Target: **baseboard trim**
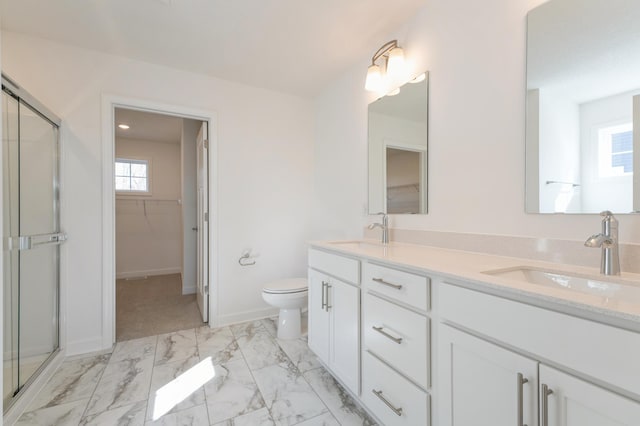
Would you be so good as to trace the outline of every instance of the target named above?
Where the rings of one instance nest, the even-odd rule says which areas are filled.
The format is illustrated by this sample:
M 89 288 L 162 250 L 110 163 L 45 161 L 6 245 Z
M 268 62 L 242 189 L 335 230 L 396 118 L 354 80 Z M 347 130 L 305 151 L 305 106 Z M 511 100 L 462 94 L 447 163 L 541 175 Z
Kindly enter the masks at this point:
M 279 310 L 273 307 L 270 307 L 257 310 L 225 315 L 218 316 L 217 321 L 217 326 L 225 326 L 244 322 L 249 321 L 257 320 L 273 316 L 278 314 Z
M 186 286 L 188 287 L 183 286 L 182 291 L 182 293 L 183 295 L 192 294 L 196 293 L 197 289 L 198 288 L 194 285 L 192 286 Z
M 158 269 L 144 270 L 124 272 L 116 272 L 116 279 L 124 279 L 139 278 L 148 276 L 152 276 L 174 274 L 182 274 L 182 267 L 174 267 L 172 268 L 164 268 Z
M 107 351 L 111 349 L 111 347 L 103 347 L 103 342 L 102 338 L 95 338 L 93 339 L 89 339 L 67 343 L 66 354 L 67 356 L 84 355 L 96 352 Z

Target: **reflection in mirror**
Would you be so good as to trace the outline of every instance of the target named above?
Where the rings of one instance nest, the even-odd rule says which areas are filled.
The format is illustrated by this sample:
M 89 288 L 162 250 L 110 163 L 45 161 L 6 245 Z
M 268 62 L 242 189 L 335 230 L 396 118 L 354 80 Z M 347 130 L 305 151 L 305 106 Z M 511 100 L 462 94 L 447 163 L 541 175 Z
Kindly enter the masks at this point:
M 640 3 L 636 0 L 551 0 L 530 11 L 528 17 L 527 60 L 526 211 L 532 213 L 597 213 L 605 209 L 622 214 L 640 210 L 640 174 L 634 178 L 634 169 L 639 170 L 640 116 L 640 25 Z
M 414 80 L 402 86 L 398 94 L 385 96 L 370 104 L 368 110 L 369 125 L 368 132 L 368 154 L 369 188 L 368 201 L 370 214 L 381 212 L 392 214 L 427 214 L 427 137 L 428 133 L 427 108 L 428 76 L 426 72 Z

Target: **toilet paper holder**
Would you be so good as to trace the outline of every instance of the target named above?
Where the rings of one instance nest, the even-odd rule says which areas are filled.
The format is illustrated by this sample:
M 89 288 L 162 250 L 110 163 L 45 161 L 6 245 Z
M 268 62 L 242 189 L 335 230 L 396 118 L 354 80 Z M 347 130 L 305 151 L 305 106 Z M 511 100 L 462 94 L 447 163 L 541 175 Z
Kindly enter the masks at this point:
M 251 266 L 256 264 L 256 260 L 251 260 L 251 254 L 249 251 L 245 251 L 241 256 L 238 261 L 241 267 L 242 266 Z

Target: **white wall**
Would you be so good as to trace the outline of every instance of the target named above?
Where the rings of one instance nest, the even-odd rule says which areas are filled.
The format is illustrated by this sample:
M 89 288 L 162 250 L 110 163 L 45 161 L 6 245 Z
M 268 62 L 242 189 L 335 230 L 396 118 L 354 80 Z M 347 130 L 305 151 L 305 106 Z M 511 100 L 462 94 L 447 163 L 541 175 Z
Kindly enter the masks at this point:
M 181 173 L 181 143 L 164 143 L 153 141 L 116 138 L 115 150 L 116 158 L 149 159 L 151 164 L 151 196 L 140 196 L 124 194 L 116 194 L 116 278 L 127 278 L 178 273 L 182 273 L 182 207 L 178 202 L 182 196 Z
M 187 119 L 183 119 L 181 142 L 182 159 L 181 164 L 182 172 L 182 205 L 183 245 L 182 278 L 183 294 L 190 294 L 196 292 L 197 280 L 196 276 L 197 268 L 196 262 L 197 250 L 197 233 L 193 230 L 197 225 L 197 202 L 196 195 L 197 161 L 196 163 L 197 135 L 199 130 L 203 122 Z
M 525 57 L 525 19 L 528 9 L 542 1 L 487 0 L 482 2 L 467 0 L 428 0 L 420 12 L 404 26 L 371 46 L 372 53 L 387 40 L 397 38 L 413 68 L 411 75 L 429 69 L 429 125 L 429 214 L 425 216 L 413 215 L 391 217 L 391 226 L 404 229 L 448 231 L 582 240 L 600 229 L 600 218 L 593 215 L 532 215 L 524 213 Z M 363 213 L 367 191 L 366 165 L 367 153 L 367 102 L 374 100 L 363 89 L 369 58 L 364 58 L 322 93 L 316 101 L 316 116 L 314 234 L 320 238 L 361 237 L 363 225 L 372 220 Z M 640 242 L 640 216 L 624 216 L 620 218 L 621 241 Z
M 308 237 L 313 161 L 313 117 L 311 101 L 196 74 L 5 32 L 2 36 L 2 68 L 63 119 L 64 136 L 64 210 L 62 219 L 70 238 L 67 243 L 68 353 L 93 351 L 102 348 L 102 228 L 102 186 L 101 95 L 110 94 L 217 112 L 219 128 L 211 130 L 217 134 L 218 199 L 212 217 L 218 224 L 218 253 L 213 253 L 219 263 L 219 298 L 216 302 L 221 322 L 237 321 L 274 312 L 262 301 L 261 288 L 265 281 L 281 277 L 306 275 L 306 241 Z M 254 267 L 241 268 L 237 261 L 244 247 L 250 247 L 260 254 Z

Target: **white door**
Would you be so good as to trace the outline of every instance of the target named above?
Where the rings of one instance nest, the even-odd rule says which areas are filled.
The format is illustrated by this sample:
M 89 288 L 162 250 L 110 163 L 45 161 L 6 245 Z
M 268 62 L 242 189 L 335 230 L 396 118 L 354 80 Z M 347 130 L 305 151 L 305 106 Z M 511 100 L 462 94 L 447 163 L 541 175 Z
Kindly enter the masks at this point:
M 541 393 L 541 425 L 546 426 L 636 426 L 640 424 L 640 403 L 609 391 L 547 366 L 540 364 L 540 383 L 542 389 L 547 389 L 551 391 L 546 397 Z M 544 424 L 546 414 L 548 414 L 548 422 Z
M 503 426 L 511 426 L 523 424 L 534 426 L 538 424 L 537 413 L 537 362 L 446 325 L 440 325 L 439 332 L 440 358 L 442 364 L 441 381 L 440 424 L 455 426 L 476 426 L 480 425 Z
M 203 122 L 197 137 L 197 220 L 197 303 L 201 313 L 204 322 L 208 322 L 209 305 L 208 300 L 209 286 L 208 249 L 209 245 L 208 212 L 208 140 L 207 123 Z
M 308 312 L 308 344 L 310 348 L 325 364 L 329 365 L 329 313 L 327 309 L 327 287 L 329 279 L 328 277 L 314 270 L 309 269 L 308 273 L 309 285 Z
M 331 325 L 330 338 L 330 367 L 349 389 L 355 394 L 359 394 L 360 379 L 359 374 L 359 353 L 360 343 L 359 339 L 360 321 L 359 310 L 355 308 L 360 306 L 359 288 L 355 287 L 332 278 L 327 289 L 327 299 Z

